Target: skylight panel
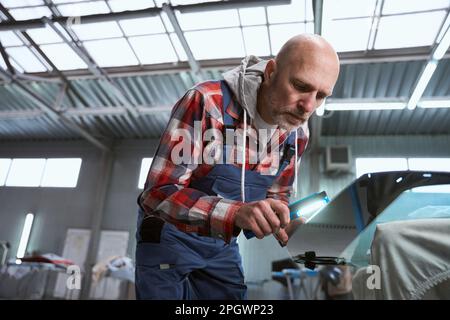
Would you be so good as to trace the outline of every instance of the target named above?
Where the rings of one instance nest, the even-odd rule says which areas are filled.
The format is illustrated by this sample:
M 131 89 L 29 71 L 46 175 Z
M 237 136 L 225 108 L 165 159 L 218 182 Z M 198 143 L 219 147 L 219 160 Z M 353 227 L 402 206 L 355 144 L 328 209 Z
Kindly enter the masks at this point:
M 82 69 L 87 68 L 87 66 L 79 56 L 65 43 L 60 43 L 62 44 L 57 44 L 41 45 L 41 48 L 47 56 L 55 65 L 59 70 L 63 70 Z
M 5 70 L 8 68 L 3 58 L 4 57 L 0 58 L 0 66 Z
M 135 0 L 131 1 L 117 0 L 109 0 L 108 2 L 113 12 L 117 12 L 133 10 L 140 10 L 148 8 L 155 7 L 153 3 L 153 1 L 145 0 Z
M 10 62 L 13 68 L 22 73 L 26 72 L 25 71 L 14 59 L 15 58 L 10 56 Z
M 176 15 L 182 30 L 190 30 L 207 29 L 239 26 L 239 20 L 238 15 L 236 9 L 232 9 L 230 10 L 208 11 L 197 12 L 193 13 L 184 13 L 182 14 L 176 11 Z
M 13 31 L 0 31 L 0 40 L 2 44 L 4 47 L 9 46 L 14 46 L 23 45 L 23 43 L 19 38 Z
M 446 9 L 450 6 L 449 0 L 402 0 L 404 1 L 398 0 L 385 0 L 384 2 L 382 14 L 391 14 L 411 12 L 428 10 L 437 9 Z
M 336 51 L 340 52 L 349 51 L 357 51 L 366 49 L 370 31 L 371 23 L 371 18 L 360 18 L 362 19 L 339 20 L 325 21 L 323 28 L 323 36 L 332 44 Z
M 171 0 L 172 5 L 184 5 L 201 3 L 216 2 L 219 0 Z M 167 0 L 158 0 L 156 1 L 158 5 L 162 5 L 162 3 L 166 2 L 167 4 Z
M 44 6 L 39 7 L 24 8 L 16 9 L 10 9 L 9 12 L 16 20 L 21 20 L 38 19 L 43 17 L 44 16 L 50 17 L 52 14 L 50 10 L 45 6 Z
M 170 36 L 173 45 L 180 60 L 181 61 L 187 61 L 188 59 L 185 51 L 181 44 L 181 43 L 178 37 L 175 33 L 171 33 Z
M 94 2 L 89 2 L 69 4 L 58 5 L 57 7 L 60 12 L 63 16 L 78 16 L 98 14 L 105 13 L 109 13 L 110 10 L 104 1 L 96 1 Z
M 267 7 L 268 13 L 268 17 L 269 23 L 285 23 L 305 21 L 305 20 L 312 21 L 313 19 L 312 5 L 310 0 L 292 0 L 290 5 L 285 5 L 271 6 Z
M 239 14 L 242 26 L 266 24 L 266 20 L 265 11 L 263 7 L 257 7 L 255 8 L 247 8 L 239 9 Z
M 16 61 L 18 63 L 24 68 L 25 72 L 42 72 L 48 70 L 44 66 L 30 50 L 27 47 L 24 46 L 20 47 L 15 47 L 5 48 L 9 56 L 13 57 Z
M 151 64 L 177 61 L 177 57 L 171 44 L 168 36 L 164 34 L 162 35 L 156 35 L 133 37 L 129 38 L 130 43 L 139 59 L 142 64 Z
M 9 8 L 18 7 L 29 6 L 42 5 L 44 4 L 43 0 L 2 0 L 0 1 L 5 7 Z
M 270 33 L 272 50 L 272 54 L 276 55 L 284 43 L 292 37 L 299 34 L 307 32 L 311 32 L 307 30 L 306 24 L 302 23 L 290 23 L 292 24 L 272 25 L 269 27 Z
M 245 54 L 241 34 L 239 28 L 234 28 L 232 29 L 226 29 L 210 30 L 189 32 L 185 32 L 185 36 L 195 58 L 200 60 L 207 59 L 217 59 L 235 57 L 243 57 Z M 229 39 L 233 39 L 233 41 L 229 41 Z
M 169 19 L 166 13 L 164 12 L 160 12 L 160 15 L 162 19 L 164 24 L 167 29 L 168 32 L 174 32 L 174 30 L 172 24 Z
M 122 37 L 123 35 L 116 21 L 107 21 L 109 22 L 89 23 L 90 24 L 73 25 L 72 28 L 80 40 L 89 40 L 110 38 L 117 37 Z
M 259 26 L 255 27 L 247 27 L 243 28 L 244 42 L 245 40 L 246 56 L 251 54 L 259 56 L 269 56 L 270 54 L 269 38 L 268 37 L 267 28 L 264 26 Z
M 432 45 L 441 25 L 446 13 L 442 11 L 433 12 L 383 17 L 381 17 L 374 49 L 399 48 L 405 47 L 426 46 Z
M 126 36 L 131 36 L 149 34 L 159 33 L 163 33 L 166 31 L 162 22 L 159 16 L 154 16 L 156 17 L 152 17 L 133 19 L 121 20 L 119 22 Z
M 369 17 L 373 16 L 376 0 L 338 0 L 340 1 L 332 0 L 325 0 L 323 8 L 323 17 L 327 19 L 345 18 L 356 17 Z
M 69 3 L 78 2 L 83 2 L 87 0 L 53 0 L 51 1 L 55 4 L 67 3 L 71 2 Z
M 27 32 L 33 39 L 37 44 L 44 44 L 62 42 L 63 40 L 58 35 L 51 27 L 47 26 L 44 28 L 35 29 L 31 29 L 27 30 Z
M 126 40 L 123 38 L 121 39 L 112 39 L 102 40 L 88 41 L 84 42 L 84 46 L 85 46 L 89 53 L 100 67 L 111 67 L 116 66 L 135 65 L 139 64 Z

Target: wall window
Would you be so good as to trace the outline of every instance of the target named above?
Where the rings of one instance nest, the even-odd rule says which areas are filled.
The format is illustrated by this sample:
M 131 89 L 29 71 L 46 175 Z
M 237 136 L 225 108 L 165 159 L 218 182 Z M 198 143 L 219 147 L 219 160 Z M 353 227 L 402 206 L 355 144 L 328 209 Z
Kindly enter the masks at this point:
M 355 164 L 356 168 L 356 176 L 357 178 L 364 174 L 369 173 L 388 171 L 413 170 L 417 171 L 442 172 L 450 172 L 450 158 L 356 158 Z M 450 185 L 434 185 L 432 186 L 425 186 L 412 189 L 412 191 L 417 192 L 450 193 Z
M 51 159 L 39 158 L 27 158 L 25 159 L 18 158 L 14 159 L 0 159 L 0 186 L 29 187 L 65 187 L 72 188 L 76 187 L 82 160 L 79 158 L 55 158 Z
M 409 170 L 426 171 L 439 171 L 450 172 L 450 158 L 408 158 L 408 164 Z
M 2 186 L 5 184 L 6 178 L 7 177 L 11 162 L 11 159 L 0 159 L 0 186 Z
M 149 171 L 153 158 L 143 158 L 141 163 L 141 167 L 140 172 L 138 186 L 139 189 L 143 189 L 146 181 L 147 175 Z
M 428 171 L 433 171 L 450 172 L 450 158 L 409 158 L 408 160 L 409 170 Z M 443 193 L 450 193 L 450 184 L 448 185 L 439 185 L 425 186 L 412 189 L 412 191 L 417 192 Z
M 393 171 L 408 170 L 407 158 L 356 158 L 355 164 L 356 166 L 356 176 L 357 178 L 367 173 L 383 172 L 388 171 Z
M 74 188 L 76 187 L 80 169 L 82 161 L 82 159 L 78 158 L 66 158 L 62 159 L 47 159 L 45 168 L 41 183 L 41 187 L 63 187 Z
M 6 181 L 6 186 L 34 187 L 38 187 L 41 181 L 43 172 L 45 165 L 46 159 L 13 159 L 10 168 Z

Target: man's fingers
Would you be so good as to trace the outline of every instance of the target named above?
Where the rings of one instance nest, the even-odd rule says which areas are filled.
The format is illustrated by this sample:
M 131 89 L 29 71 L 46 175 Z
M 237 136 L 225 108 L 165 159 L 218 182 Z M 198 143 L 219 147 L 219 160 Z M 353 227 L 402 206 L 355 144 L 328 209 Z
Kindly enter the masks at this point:
M 282 228 L 286 227 L 289 224 L 290 220 L 290 214 L 288 206 L 281 201 L 279 200 L 272 199 L 268 199 L 271 207 L 278 217 L 280 221 L 281 225 Z
M 255 213 L 254 218 L 257 224 L 264 234 L 264 235 L 268 235 L 272 233 L 273 231 L 268 221 L 265 213 L 260 210 L 256 209 L 257 210 Z
M 255 220 L 251 225 L 251 231 L 255 234 L 256 238 L 260 239 L 264 238 L 265 234 L 264 233 L 261 229 L 256 222 Z
M 278 232 L 278 233 L 275 234 L 276 238 L 280 241 L 285 245 L 287 244 L 289 238 L 285 230 L 284 229 L 280 229 Z
M 266 202 L 262 202 L 261 206 L 262 204 L 261 210 L 263 211 L 265 220 L 270 224 L 271 229 L 271 233 L 276 233 L 279 229 L 281 225 L 279 218 L 275 212 L 273 210 L 270 204 Z

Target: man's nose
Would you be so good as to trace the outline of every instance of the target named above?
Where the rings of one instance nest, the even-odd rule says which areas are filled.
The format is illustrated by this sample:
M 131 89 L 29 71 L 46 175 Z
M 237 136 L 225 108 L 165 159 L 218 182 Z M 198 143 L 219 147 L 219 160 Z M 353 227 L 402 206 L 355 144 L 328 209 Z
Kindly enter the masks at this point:
M 307 113 L 311 113 L 315 110 L 316 100 L 316 93 L 314 92 L 307 92 L 309 93 L 305 93 L 301 99 L 299 101 L 298 107 L 301 108 L 303 112 Z

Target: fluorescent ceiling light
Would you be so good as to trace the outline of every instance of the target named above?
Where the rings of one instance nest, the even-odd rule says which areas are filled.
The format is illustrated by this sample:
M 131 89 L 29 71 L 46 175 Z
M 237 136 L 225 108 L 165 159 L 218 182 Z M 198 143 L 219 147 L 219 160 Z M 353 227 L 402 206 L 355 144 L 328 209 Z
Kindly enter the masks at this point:
M 423 100 L 418 103 L 418 107 L 423 108 L 450 108 L 450 99 L 446 100 Z
M 325 105 L 325 109 L 331 111 L 344 111 L 365 110 L 398 110 L 403 109 L 407 106 L 404 102 L 400 102 L 396 101 L 397 102 L 350 102 L 328 103 Z
M 16 257 L 18 259 L 20 259 L 24 257 L 28 244 L 30 234 L 34 218 L 34 214 L 30 213 L 29 212 L 26 216 L 25 222 L 23 228 L 21 237 Z
M 408 102 L 408 109 L 413 109 L 417 106 L 418 102 L 422 96 L 437 66 L 438 61 L 434 60 L 430 60 L 427 64 L 419 79 L 412 95 Z

